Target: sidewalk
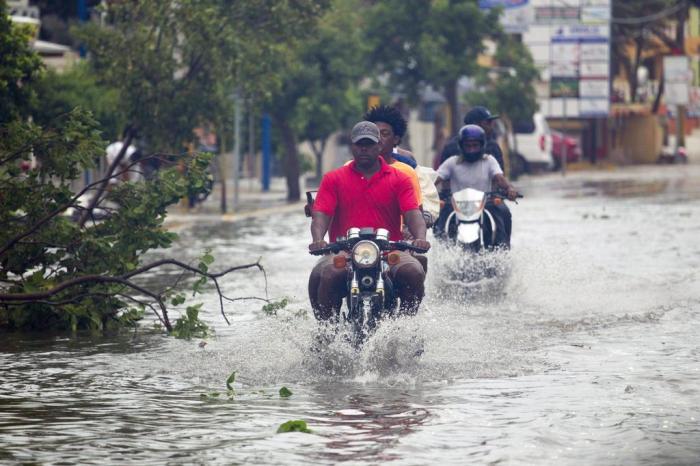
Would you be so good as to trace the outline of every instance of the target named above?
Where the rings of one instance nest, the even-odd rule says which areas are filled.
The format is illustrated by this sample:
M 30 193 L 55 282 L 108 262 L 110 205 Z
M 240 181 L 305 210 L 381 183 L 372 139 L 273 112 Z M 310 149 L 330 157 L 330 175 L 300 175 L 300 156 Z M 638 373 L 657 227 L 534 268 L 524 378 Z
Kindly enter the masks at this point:
M 239 183 L 238 202 L 234 207 L 234 185 L 232 180 L 228 180 L 226 187 L 226 212 L 222 212 L 222 186 L 220 182 L 215 183 L 212 191 L 205 201 L 192 208 L 188 207 L 187 199 L 183 199 L 176 205 L 169 207 L 166 223 L 177 223 L 196 218 L 200 220 L 205 219 L 225 221 L 229 221 L 256 216 L 265 213 L 293 211 L 303 212 L 303 208 L 305 187 L 302 180 L 301 188 L 302 200 L 298 202 L 287 202 L 287 192 L 286 179 L 282 177 L 271 178 L 270 190 L 264 193 L 259 179 L 241 179 Z

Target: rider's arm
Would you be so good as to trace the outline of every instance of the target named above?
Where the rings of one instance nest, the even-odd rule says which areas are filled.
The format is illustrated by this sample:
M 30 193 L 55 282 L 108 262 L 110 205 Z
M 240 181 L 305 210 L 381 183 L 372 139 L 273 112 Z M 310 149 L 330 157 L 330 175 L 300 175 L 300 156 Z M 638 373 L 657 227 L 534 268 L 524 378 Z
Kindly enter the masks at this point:
M 513 186 L 507 181 L 503 174 L 497 174 L 493 176 L 493 181 L 496 186 L 506 192 L 506 196 L 511 200 L 515 200 L 517 196 L 517 192 Z
M 319 243 L 324 241 L 325 234 L 328 230 L 332 217 L 329 216 L 322 212 L 318 211 L 312 211 L 312 220 L 310 229 L 313 243 Z
M 415 239 L 420 240 L 425 240 L 426 236 L 426 225 L 420 210 L 418 209 L 413 209 L 408 211 L 404 212 L 404 220 L 410 232 Z
M 438 176 L 435 181 L 434 183 L 438 192 L 440 192 L 442 185 L 444 181 L 440 176 Z

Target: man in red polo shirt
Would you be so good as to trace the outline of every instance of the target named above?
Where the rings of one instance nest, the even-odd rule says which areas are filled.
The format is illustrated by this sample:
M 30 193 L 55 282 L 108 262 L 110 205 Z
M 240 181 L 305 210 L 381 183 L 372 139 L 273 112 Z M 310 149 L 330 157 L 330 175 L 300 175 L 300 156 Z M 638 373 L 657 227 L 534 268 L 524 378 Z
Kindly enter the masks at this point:
M 426 239 L 426 228 L 409 176 L 386 164 L 379 154 L 381 147 L 379 129 L 374 123 L 363 121 L 354 126 L 351 132 L 351 150 L 354 160 L 349 164 L 326 174 L 323 178 L 313 205 L 311 229 L 312 241 L 308 250 L 313 251 L 327 246 L 324 238 L 330 227 L 329 238 L 331 243 L 352 227 L 386 228 L 389 232 L 391 240 L 401 240 L 401 215 L 414 239 L 413 245 L 427 249 L 431 246 Z M 332 256 L 328 255 L 320 259 L 311 274 L 309 281 L 309 297 L 317 319 L 326 320 L 337 314 L 347 293 L 345 285 L 346 270 L 333 267 Z M 391 267 L 389 272 L 401 302 L 400 313 L 415 314 L 424 294 L 425 271 L 418 261 L 409 253 L 402 253 L 399 263 Z

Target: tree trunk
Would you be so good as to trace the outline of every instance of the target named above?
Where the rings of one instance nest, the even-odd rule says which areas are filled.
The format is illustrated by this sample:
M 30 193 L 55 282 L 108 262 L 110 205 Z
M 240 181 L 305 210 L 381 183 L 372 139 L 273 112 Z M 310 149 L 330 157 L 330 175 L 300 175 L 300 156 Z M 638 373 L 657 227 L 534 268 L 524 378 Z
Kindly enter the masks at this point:
M 629 77 L 631 100 L 632 103 L 635 103 L 637 99 L 637 90 L 638 84 L 637 75 L 637 71 L 640 65 L 641 55 L 644 43 L 643 34 L 639 34 L 641 35 L 635 39 L 636 50 L 635 51 L 635 57 L 633 65 L 633 68 Z
M 285 152 L 285 162 L 284 164 L 288 190 L 287 195 L 287 201 L 298 201 L 301 199 L 300 192 L 300 186 L 299 182 L 300 172 L 299 160 L 297 148 L 296 136 L 293 130 L 288 123 L 286 119 L 282 118 L 273 117 L 280 130 Z
M 320 183 L 323 175 L 323 165 L 322 167 L 323 159 L 323 155 L 327 142 L 327 138 L 319 141 L 320 143 L 320 147 L 317 147 L 316 141 L 311 141 L 310 145 L 314 154 L 316 162 L 316 176 L 315 174 L 316 181 Z
M 457 80 L 450 80 L 445 85 L 445 95 L 449 109 L 450 121 L 450 135 L 456 135 L 461 125 L 461 117 L 459 114 L 459 107 L 457 91 Z

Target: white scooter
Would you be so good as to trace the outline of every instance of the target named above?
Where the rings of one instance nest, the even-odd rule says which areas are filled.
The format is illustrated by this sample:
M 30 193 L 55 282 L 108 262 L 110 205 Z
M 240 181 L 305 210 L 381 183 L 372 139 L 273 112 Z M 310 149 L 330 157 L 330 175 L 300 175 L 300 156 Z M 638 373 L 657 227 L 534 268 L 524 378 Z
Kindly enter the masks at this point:
M 453 238 L 456 243 L 467 250 L 478 252 L 484 249 L 490 249 L 496 246 L 497 230 L 497 225 L 491 213 L 485 209 L 487 200 L 491 199 L 495 203 L 503 202 L 508 198 L 499 192 L 484 192 L 470 187 L 451 194 L 451 200 L 453 211 L 446 219 L 445 228 L 448 233 L 448 237 Z M 517 197 L 523 197 L 519 193 Z

